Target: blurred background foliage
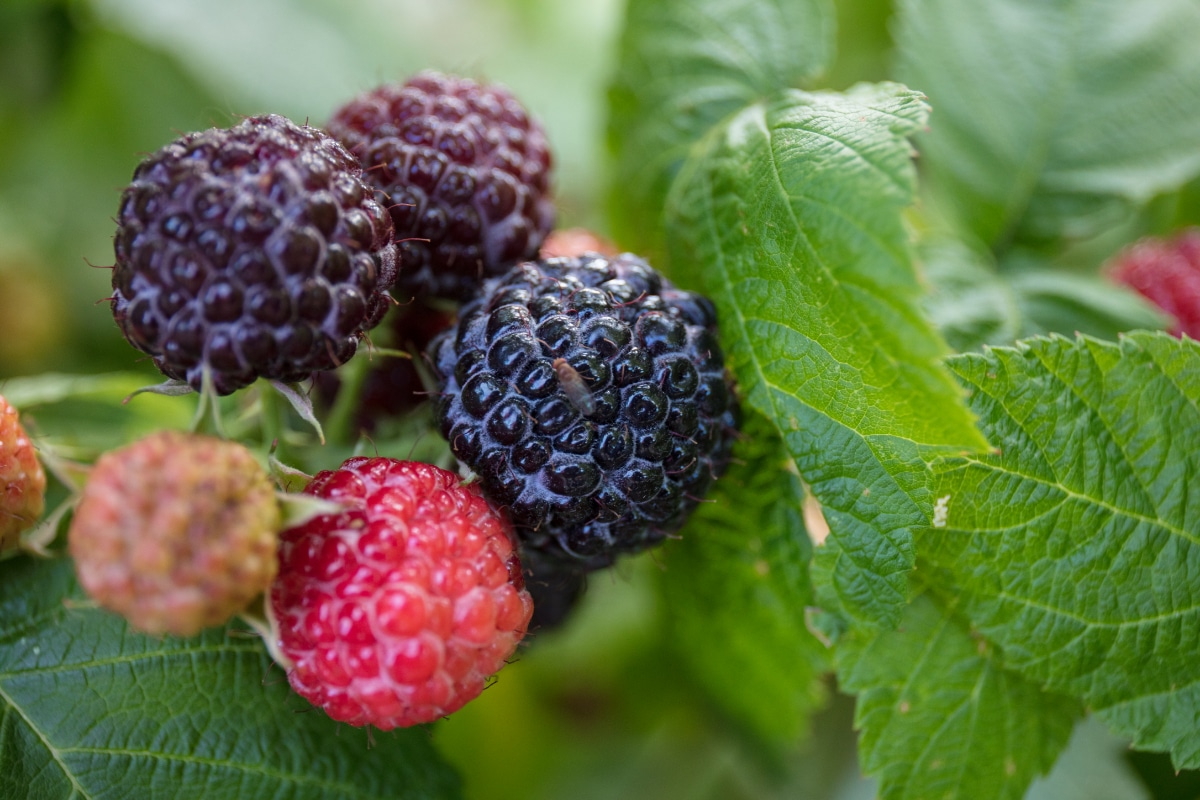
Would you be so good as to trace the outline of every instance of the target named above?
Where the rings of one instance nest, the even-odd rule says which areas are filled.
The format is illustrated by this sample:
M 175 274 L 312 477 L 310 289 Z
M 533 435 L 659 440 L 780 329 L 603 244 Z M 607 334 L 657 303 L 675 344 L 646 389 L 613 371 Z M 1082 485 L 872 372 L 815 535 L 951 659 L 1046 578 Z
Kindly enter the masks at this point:
M 623 8 L 623 0 L 252 0 L 0 0 L 0 392 L 7 377 L 51 371 L 76 372 L 141 369 L 152 383 L 158 373 L 122 340 L 107 309 L 113 221 L 120 191 L 140 158 L 185 131 L 232 124 L 241 116 L 273 112 L 320 125 L 335 107 L 358 92 L 429 67 L 507 84 L 544 123 L 555 151 L 560 223 L 607 231 L 601 211 L 605 93 Z M 828 703 L 805 736 L 787 746 L 764 742 L 726 717 L 677 657 L 662 607 L 660 563 L 648 555 L 594 577 L 579 612 L 564 629 L 538 638 L 485 696 L 431 729 L 436 744 L 464 774 L 469 798 L 870 798 L 875 786 L 858 775 L 850 723 L 854 703 L 829 686 Z M 1088 798 L 1197 797 L 1200 786 L 1172 775 L 1164 757 L 1137 755 L 1134 774 L 1122 766 L 1122 746 L 1097 727 L 1083 726 L 1053 776 L 1033 787 L 1038 799 Z M 839 0 L 837 59 L 823 83 L 833 89 L 890 76 L 892 3 L 881 0 Z M 1200 191 L 1188 191 L 1157 213 L 1160 228 L 1200 203 Z

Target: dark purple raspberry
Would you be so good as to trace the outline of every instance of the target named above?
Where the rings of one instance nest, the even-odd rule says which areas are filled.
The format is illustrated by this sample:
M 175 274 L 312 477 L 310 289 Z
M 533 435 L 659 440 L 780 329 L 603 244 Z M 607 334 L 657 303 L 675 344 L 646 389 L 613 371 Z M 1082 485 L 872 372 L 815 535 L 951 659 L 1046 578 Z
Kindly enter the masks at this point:
M 121 199 L 115 243 L 112 312 L 129 343 L 152 356 L 161 372 L 200 390 L 206 368 L 217 394 L 228 394 L 262 377 L 289 382 L 307 378 L 315 370 L 332 369 L 352 356 L 363 333 L 381 321 L 390 300 L 387 291 L 396 278 L 396 254 L 389 215 L 362 180 L 360 166 L 341 145 L 321 131 L 272 115 L 249 118 L 235 127 L 188 134 L 162 148 L 139 165 Z
M 430 354 L 442 393 L 437 406 L 438 421 L 456 456 L 478 474 L 492 502 L 507 507 L 527 548 L 558 557 L 575 556 L 592 569 L 609 564 L 618 553 L 645 549 L 680 527 L 728 461 L 736 422 L 736 401 L 717 340 L 715 310 L 707 298 L 675 288 L 640 258 L 627 254 L 613 258 L 591 255 L 523 263 L 485 284 L 480 295 L 462 308 L 458 325 L 431 342 Z
M 555 212 L 549 192 L 551 157 L 543 130 L 506 88 L 426 71 L 402 85 L 388 84 L 355 98 L 337 111 L 327 127 L 361 161 L 367 180 L 384 193 L 394 221 L 402 268 L 397 288 L 408 294 L 463 299 L 475 291 L 484 278 L 500 274 L 517 261 L 534 257 L 553 225 Z

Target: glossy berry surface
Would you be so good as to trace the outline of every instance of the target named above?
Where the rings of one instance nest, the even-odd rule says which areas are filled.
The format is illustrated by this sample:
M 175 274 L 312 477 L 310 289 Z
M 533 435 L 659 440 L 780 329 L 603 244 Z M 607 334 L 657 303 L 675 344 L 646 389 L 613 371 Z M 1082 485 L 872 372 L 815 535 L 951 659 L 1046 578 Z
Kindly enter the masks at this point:
M 555 210 L 550 195 L 551 155 L 542 128 L 505 87 L 425 71 L 403 84 L 388 84 L 355 98 L 337 111 L 327 127 L 361 161 L 367 180 L 384 194 L 393 218 L 402 267 L 397 286 L 399 293 L 462 299 L 474 291 L 485 277 L 500 273 L 517 261 L 533 257 L 553 225 Z
M 142 161 L 122 196 L 115 242 L 112 312 L 129 343 L 151 355 L 162 373 L 200 390 L 207 369 L 217 394 L 228 394 L 262 377 L 288 382 L 302 380 L 315 370 L 331 369 L 352 357 L 362 334 L 383 319 L 397 267 L 390 217 L 362 179 L 360 167 L 339 143 L 320 131 L 273 115 L 250 118 L 233 128 L 187 134 Z
M 492 502 L 508 508 L 526 547 L 552 556 L 577 558 L 593 569 L 610 563 L 616 554 L 649 547 L 680 527 L 728 461 L 736 420 L 736 402 L 717 339 L 715 310 L 705 297 L 676 289 L 645 262 L 628 254 L 611 259 L 596 255 L 524 263 L 485 285 L 482 294 L 462 309 L 458 326 L 432 342 L 430 355 L 441 386 L 437 419 L 456 457 L 478 474 Z
M 251 452 L 241 444 L 204 436 L 165 430 L 103 455 L 91 471 L 69 529 L 69 546 L 82 587 L 99 605 L 124 616 L 134 628 L 153 634 L 193 635 L 208 627 L 223 624 L 266 590 L 276 572 L 276 535 L 281 519 L 272 481 Z
M 20 533 L 34 525 L 43 512 L 46 478 L 28 435 L 20 421 L 17 409 L 0 396 L 0 552 L 18 546 Z
M 524 584 L 510 524 L 481 496 L 477 486 L 463 486 L 456 475 L 429 465 L 383 458 L 350 458 L 337 470 L 318 473 L 305 493 L 343 504 L 344 511 L 320 516 L 282 532 L 279 575 L 269 594 L 276 650 L 286 666 L 291 687 L 335 720 L 387 730 L 437 720 L 474 698 L 514 652 L 528 625 L 533 606 Z
M 1113 279 L 1132 288 L 1175 319 L 1171 331 L 1176 336 L 1185 334 L 1194 339 L 1200 339 L 1200 228 L 1190 228 L 1170 238 L 1150 238 L 1141 240 L 1118 255 L 1111 264 L 1109 273 Z

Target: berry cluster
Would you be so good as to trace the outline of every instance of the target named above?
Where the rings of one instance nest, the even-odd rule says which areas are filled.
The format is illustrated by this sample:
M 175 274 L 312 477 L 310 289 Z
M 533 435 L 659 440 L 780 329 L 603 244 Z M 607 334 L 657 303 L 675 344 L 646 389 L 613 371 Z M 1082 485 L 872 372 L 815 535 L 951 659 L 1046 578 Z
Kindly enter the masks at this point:
M 200 390 L 227 395 L 262 377 L 290 383 L 313 375 L 319 394 L 340 391 L 332 370 L 354 355 L 360 340 L 390 311 L 390 344 L 425 354 L 437 385 L 436 418 L 458 460 L 481 479 L 464 485 L 455 474 L 427 464 L 358 456 L 315 476 L 301 495 L 278 496 L 255 456 L 244 445 L 200 435 L 162 432 L 101 456 L 93 468 L 68 530 L 81 585 L 100 603 L 151 634 L 191 635 L 262 604 L 267 617 L 259 626 L 294 689 L 337 720 L 388 729 L 436 720 L 471 700 L 512 655 L 528 629 L 560 624 L 583 592 L 588 572 L 656 543 L 680 527 L 728 461 L 738 408 L 717 340 L 715 309 L 706 298 L 676 288 L 646 263 L 583 230 L 552 231 L 551 158 L 543 131 L 505 88 L 424 72 L 406 83 L 381 87 L 351 100 L 334 114 L 327 133 L 272 115 L 181 137 L 144 160 L 120 199 L 111 308 L 122 333 L 168 376 Z M 419 402 L 420 364 L 381 356 L 377 368 L 349 388 L 359 395 L 359 428 L 387 436 L 377 423 Z M 44 476 L 0 414 L 0 473 L 18 490 L 3 511 L 25 524 L 39 516 Z M 15 478 L 5 460 L 14 446 L 21 475 Z

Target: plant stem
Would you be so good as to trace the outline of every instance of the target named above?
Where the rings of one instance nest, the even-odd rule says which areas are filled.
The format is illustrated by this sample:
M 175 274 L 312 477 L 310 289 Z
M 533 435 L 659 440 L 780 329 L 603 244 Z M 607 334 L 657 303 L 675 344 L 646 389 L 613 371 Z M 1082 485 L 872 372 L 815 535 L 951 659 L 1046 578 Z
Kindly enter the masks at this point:
M 325 425 L 326 436 L 330 443 L 340 446 L 348 446 L 354 442 L 356 417 L 360 405 L 361 395 L 369 368 L 369 359 L 363 354 L 359 354 L 340 369 L 338 374 L 341 381 L 335 401 Z

